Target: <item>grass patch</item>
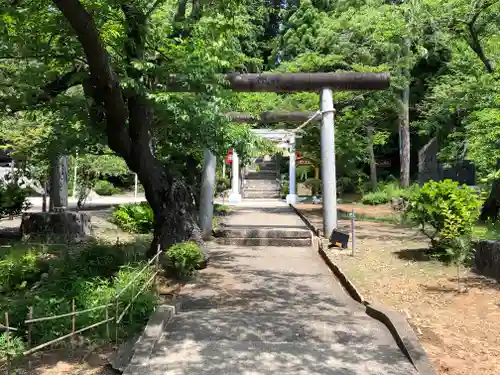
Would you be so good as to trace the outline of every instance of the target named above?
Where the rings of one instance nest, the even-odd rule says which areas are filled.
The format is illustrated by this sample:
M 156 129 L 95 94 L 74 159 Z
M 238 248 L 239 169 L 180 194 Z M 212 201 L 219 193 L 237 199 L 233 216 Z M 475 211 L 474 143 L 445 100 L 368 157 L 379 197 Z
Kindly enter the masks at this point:
M 121 190 L 113 185 L 111 182 L 104 180 L 98 180 L 94 187 L 94 190 L 98 195 L 103 196 L 110 196 L 114 195 L 122 193 L 121 192 Z
M 488 224 L 481 223 L 476 225 L 473 230 L 473 238 L 480 240 L 500 240 L 500 222 L 495 223 L 486 223 Z
M 230 206 L 218 204 L 214 204 L 214 215 L 217 216 L 224 216 L 230 213 L 232 209 L 231 208 Z
M 9 313 L 10 326 L 19 329 L 11 334 L 11 347 L 7 347 L 5 337 L 0 337 L 0 358 L 5 357 L 8 351 L 12 358 L 21 353 L 27 342 L 27 326 L 24 322 L 32 305 L 34 318 L 71 313 L 73 300 L 77 311 L 89 309 L 113 302 L 108 309 L 108 316 L 115 317 L 117 305 L 119 315 L 152 276 L 154 271 L 152 267 L 147 267 L 145 272 L 136 278 L 137 272 L 146 266 L 145 254 L 147 247 L 134 244 L 114 245 L 97 242 L 93 242 L 76 248 L 41 246 L 27 246 L 21 243 L 12 243 L 9 248 L 3 248 L 0 254 L 0 286 L 8 285 L 0 291 L 0 311 Z M 143 327 L 157 303 L 158 296 L 154 286 L 150 284 L 134 302 L 117 328 L 119 338 L 126 338 Z M 72 327 L 71 316 L 32 324 L 32 346 L 46 342 L 71 332 Z M 77 315 L 76 322 L 77 330 L 106 318 L 106 308 Z M 103 342 L 108 340 L 105 324 L 104 325 L 79 335 L 84 342 Z M 122 293 L 116 302 L 116 292 L 122 290 L 130 283 L 130 287 Z M 111 322 L 111 332 L 115 332 L 114 322 Z
M 355 218 L 356 220 L 372 222 L 388 223 L 411 227 L 413 225 L 407 220 L 402 216 L 404 215 L 395 214 L 391 216 L 383 215 L 385 216 L 376 216 L 361 214 L 355 214 Z M 339 218 L 346 219 L 350 219 L 351 213 L 344 211 L 338 210 L 338 214 Z
M 401 188 L 398 184 L 394 182 L 384 184 L 380 184 L 378 188 L 374 191 L 364 194 L 361 199 L 361 202 L 366 205 L 377 205 L 389 203 L 394 198 L 408 198 L 416 188 L 412 186 L 407 189 Z
M 134 203 L 119 205 L 114 211 L 112 215 L 111 221 L 124 231 L 132 233 L 144 234 L 151 233 L 154 227 L 154 214 L 150 205 L 146 202 L 139 203 Z

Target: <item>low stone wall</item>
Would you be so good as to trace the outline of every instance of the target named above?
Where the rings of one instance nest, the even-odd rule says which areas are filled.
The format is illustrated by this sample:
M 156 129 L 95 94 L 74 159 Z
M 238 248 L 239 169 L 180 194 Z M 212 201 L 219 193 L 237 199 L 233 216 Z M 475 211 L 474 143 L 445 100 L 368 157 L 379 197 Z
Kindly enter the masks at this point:
M 477 272 L 483 275 L 494 278 L 500 282 L 500 241 L 478 241 L 475 246 L 476 251 L 475 253 L 474 266 Z

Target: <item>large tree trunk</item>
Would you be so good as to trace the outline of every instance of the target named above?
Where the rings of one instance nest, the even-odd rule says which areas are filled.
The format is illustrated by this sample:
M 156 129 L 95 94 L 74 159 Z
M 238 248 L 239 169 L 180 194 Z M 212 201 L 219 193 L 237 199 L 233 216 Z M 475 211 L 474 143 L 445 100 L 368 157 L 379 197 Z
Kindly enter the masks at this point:
M 196 241 L 199 245 L 203 243 L 201 232 L 197 223 L 196 209 L 192 191 L 183 180 L 174 178 L 172 174 L 152 154 L 150 144 L 150 136 L 147 125 L 151 124 L 152 112 L 149 102 L 140 93 L 128 98 L 129 120 L 129 132 L 132 143 L 130 156 L 125 159 L 130 169 L 137 173 L 139 179 L 144 188 L 146 198 L 154 211 L 155 221 L 153 239 L 148 256 L 155 256 L 159 244 L 163 248 L 167 248 L 175 243 L 189 240 Z
M 186 184 L 180 180 L 176 180 L 162 164 L 154 157 L 150 146 L 151 136 L 150 132 L 153 114 L 151 105 L 141 91 L 125 90 L 121 88 L 119 79 L 113 68 L 98 31 L 89 14 L 78 0 L 69 0 L 61 1 L 53 0 L 54 4 L 60 9 L 74 30 L 83 48 L 90 71 L 89 84 L 84 86 L 88 96 L 92 98 L 94 107 L 98 107 L 104 116 L 109 147 L 124 159 L 131 170 L 136 173 L 145 191 L 146 198 L 153 210 L 155 219 L 154 236 L 148 256 L 156 254 L 158 244 L 165 248 L 177 242 L 192 240 L 202 244 L 201 233 L 194 215 L 195 211 L 192 196 Z M 134 68 L 131 62 L 135 59 L 143 60 L 147 17 L 149 15 L 141 9 L 132 9 L 129 3 L 123 2 L 122 7 L 127 27 L 126 60 L 128 64 L 128 76 L 141 81 L 142 73 Z
M 377 175 L 376 162 L 375 158 L 373 141 L 374 131 L 373 125 L 368 125 L 367 127 L 368 149 L 369 160 L 370 172 L 370 177 L 371 187 L 374 191 L 377 187 Z
M 500 210 L 500 179 L 496 179 L 493 183 L 489 196 L 485 202 L 484 202 L 480 218 L 483 221 L 492 221 L 494 222 L 498 220 L 500 216 L 499 214 Z M 496 169 L 500 171 L 500 158 L 497 161 Z

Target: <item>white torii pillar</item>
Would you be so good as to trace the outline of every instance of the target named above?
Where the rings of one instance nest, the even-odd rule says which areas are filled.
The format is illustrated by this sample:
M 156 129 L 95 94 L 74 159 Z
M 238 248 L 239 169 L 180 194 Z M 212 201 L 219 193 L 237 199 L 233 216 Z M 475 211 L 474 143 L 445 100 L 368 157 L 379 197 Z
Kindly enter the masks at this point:
M 337 199 L 336 182 L 335 139 L 334 116 L 335 110 L 333 100 L 333 94 L 331 89 L 322 89 L 320 96 L 320 104 L 322 116 L 320 135 L 321 159 L 322 184 L 323 206 L 323 229 L 325 238 L 330 239 L 332 234 L 333 230 L 337 228 Z
M 216 176 L 216 157 L 210 150 L 206 149 L 204 153 L 204 162 L 202 174 L 201 192 L 200 199 L 200 227 L 202 231 L 202 235 L 204 239 L 208 239 L 212 233 L 213 202 L 214 192 L 215 194 Z
M 239 191 L 239 159 L 237 153 L 233 148 L 232 161 L 232 171 L 231 192 L 228 199 L 228 204 L 235 204 L 240 203 L 242 199 L 241 195 Z
M 297 202 L 296 187 L 296 160 L 295 139 L 295 135 L 292 135 L 290 139 L 289 148 L 289 193 L 286 198 L 286 202 L 289 204 L 294 204 Z

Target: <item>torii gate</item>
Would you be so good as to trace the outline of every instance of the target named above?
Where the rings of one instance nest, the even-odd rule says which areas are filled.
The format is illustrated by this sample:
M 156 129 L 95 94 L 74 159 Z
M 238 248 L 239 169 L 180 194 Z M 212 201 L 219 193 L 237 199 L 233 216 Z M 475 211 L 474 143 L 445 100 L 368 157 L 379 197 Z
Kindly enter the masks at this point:
M 244 92 L 294 92 L 307 91 L 320 93 L 320 110 L 318 114 L 321 118 L 320 138 L 323 203 L 323 232 L 325 237 L 329 239 L 337 225 L 335 145 L 333 90 L 340 91 L 381 90 L 388 88 L 390 84 L 390 78 L 389 73 L 372 73 L 342 72 L 340 73 L 289 73 L 267 74 L 232 74 L 226 75 L 226 79 L 233 91 Z M 209 235 L 212 229 L 213 201 L 215 182 L 216 158 L 210 151 L 206 149 L 202 177 L 200 208 L 200 226 L 204 235 Z M 232 193 L 239 194 L 239 186 L 232 185 Z M 239 158 L 233 153 L 233 169 Z

